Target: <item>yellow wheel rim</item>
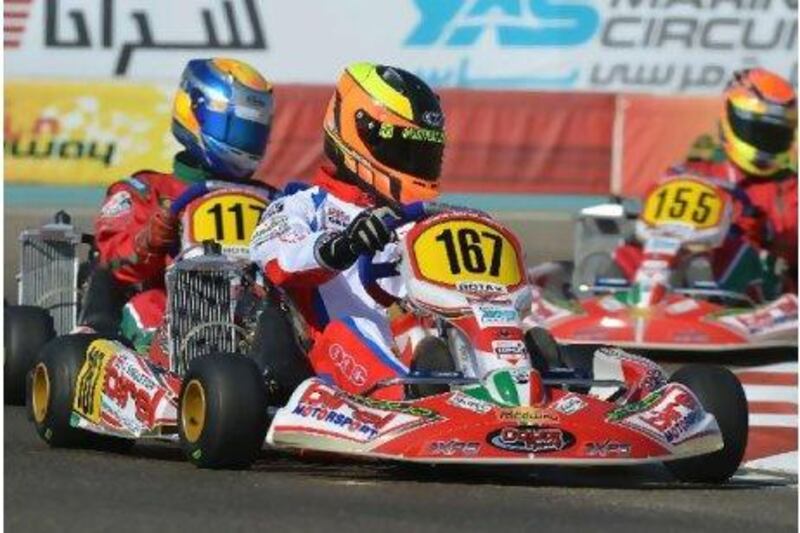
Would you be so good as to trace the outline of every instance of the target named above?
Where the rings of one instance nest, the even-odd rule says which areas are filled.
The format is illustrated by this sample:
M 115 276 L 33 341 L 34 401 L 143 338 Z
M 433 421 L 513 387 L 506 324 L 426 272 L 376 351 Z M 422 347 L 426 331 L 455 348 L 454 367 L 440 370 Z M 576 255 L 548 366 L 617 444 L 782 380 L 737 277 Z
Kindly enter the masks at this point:
M 192 443 L 196 442 L 200 437 L 204 428 L 206 411 L 206 401 L 204 389 L 200 382 L 196 380 L 191 380 L 187 385 L 183 396 L 181 408 L 181 422 L 184 434 L 187 440 Z
M 32 388 L 32 408 L 35 421 L 40 424 L 44 422 L 47 413 L 50 394 L 50 386 L 48 372 L 44 363 L 38 363 L 34 370 Z

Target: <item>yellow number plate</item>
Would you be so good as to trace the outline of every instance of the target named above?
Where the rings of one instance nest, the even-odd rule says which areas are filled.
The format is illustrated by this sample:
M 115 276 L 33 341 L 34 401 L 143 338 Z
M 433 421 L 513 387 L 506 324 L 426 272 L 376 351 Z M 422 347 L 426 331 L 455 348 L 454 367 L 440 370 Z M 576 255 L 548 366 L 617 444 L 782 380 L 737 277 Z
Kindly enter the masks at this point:
M 645 222 L 651 225 L 657 225 L 671 223 L 681 223 L 690 225 L 697 229 L 706 229 L 714 227 L 719 224 L 725 203 L 724 199 L 717 188 L 694 180 L 679 180 L 671 181 L 660 186 L 649 195 L 646 200 L 642 217 Z
M 224 246 L 247 246 L 251 236 L 260 219 L 261 215 L 266 208 L 266 203 L 258 197 L 237 193 L 225 193 L 202 198 L 191 214 L 191 236 L 193 241 L 198 243 L 208 240 L 213 240 Z
M 464 282 L 487 282 L 510 287 L 515 286 L 522 281 L 518 252 L 514 244 L 501 232 L 489 225 L 476 221 L 455 219 L 443 221 L 424 230 L 413 243 L 413 249 L 420 277 L 435 283 L 451 286 Z
M 106 369 L 116 349 L 113 344 L 105 340 L 94 340 L 88 348 L 84 362 L 77 376 L 73 407 L 74 411 L 78 412 L 93 423 L 99 423 L 101 415 L 101 399 L 105 378 Z

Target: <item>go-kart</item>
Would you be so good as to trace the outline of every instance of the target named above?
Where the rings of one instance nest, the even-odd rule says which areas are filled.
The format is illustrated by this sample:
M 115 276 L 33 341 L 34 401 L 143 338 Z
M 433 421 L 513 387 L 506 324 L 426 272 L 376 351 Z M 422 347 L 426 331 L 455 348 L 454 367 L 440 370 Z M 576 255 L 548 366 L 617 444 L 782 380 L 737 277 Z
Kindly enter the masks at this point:
M 59 211 L 50 222 L 38 228 L 25 229 L 19 236 L 20 250 L 20 265 L 17 277 L 18 296 L 17 305 L 4 305 L 4 401 L 8 404 L 23 404 L 25 396 L 25 377 L 33 366 L 35 356 L 46 343 L 57 336 L 67 333 L 75 327 L 80 311 L 80 304 L 86 285 L 87 275 L 91 268 L 93 239 L 91 235 L 80 232 L 72 223 L 71 218 L 65 211 Z
M 771 302 L 758 305 L 745 293 L 723 290 L 716 285 L 705 253 L 720 245 L 730 230 L 733 207 L 732 197 L 722 184 L 692 175 L 678 175 L 658 186 L 645 199 L 641 212 L 634 216 L 620 203 L 585 208 L 577 222 L 575 260 L 571 281 L 564 284 L 564 271 L 551 265 L 534 268 L 534 276 L 543 281 L 535 292 L 528 324 L 546 327 L 561 343 L 590 346 L 613 345 L 637 351 L 675 353 L 712 352 L 726 353 L 797 347 L 798 307 L 796 294 L 785 294 Z M 631 280 L 626 278 L 612 260 L 613 249 L 633 236 L 642 244 L 642 257 Z
M 100 439 L 164 438 L 179 441 L 188 460 L 201 467 L 248 467 L 264 445 L 285 450 L 313 450 L 366 458 L 427 463 L 605 465 L 664 463 L 680 480 L 723 482 L 739 467 L 747 439 L 747 405 L 737 377 L 721 367 L 700 366 L 681 369 L 669 379 L 651 362 L 616 349 L 599 349 L 582 368 L 565 367 L 557 346 L 544 330 L 523 331 L 521 315 L 530 305 L 530 290 L 518 241 L 509 230 L 481 213 L 442 210 L 431 204 L 414 204 L 406 209 L 398 235 L 401 259 L 397 266 L 407 291 L 402 303 L 408 311 L 432 320 L 431 335 L 416 345 L 410 373 L 370 385 L 353 394 L 337 383 L 310 376 L 302 323 L 280 290 L 267 287 L 264 301 L 277 296 L 282 307 L 262 307 L 254 332 L 242 331 L 243 347 L 232 345 L 200 353 L 181 348 L 210 323 L 206 318 L 177 337 L 172 322 L 201 315 L 203 306 L 181 292 L 176 284 L 168 284 L 170 345 L 176 347 L 166 369 L 115 341 L 89 338 L 68 358 L 45 353 L 35 370 L 31 389 L 33 417 L 39 433 L 50 445 L 70 445 Z M 387 269 L 362 256 L 359 271 L 363 284 L 373 291 Z M 380 399 L 379 391 L 394 387 L 405 391 L 399 400 Z M 177 261 L 171 271 L 182 270 L 182 261 Z

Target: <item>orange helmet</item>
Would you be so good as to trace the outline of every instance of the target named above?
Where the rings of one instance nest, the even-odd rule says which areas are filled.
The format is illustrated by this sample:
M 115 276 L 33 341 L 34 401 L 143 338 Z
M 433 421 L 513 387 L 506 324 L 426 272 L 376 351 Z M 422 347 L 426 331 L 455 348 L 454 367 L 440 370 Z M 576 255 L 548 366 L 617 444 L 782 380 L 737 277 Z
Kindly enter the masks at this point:
M 724 92 L 725 106 L 720 123 L 720 132 L 723 146 L 728 158 L 748 174 L 755 176 L 768 177 L 788 166 L 791 150 L 794 143 L 797 120 L 796 95 L 790 84 L 778 75 L 760 68 L 737 71 Z
M 437 96 L 425 82 L 407 71 L 393 67 L 368 63 L 356 63 L 348 66 L 341 75 L 328 106 L 324 122 L 326 155 L 337 165 L 339 172 L 345 172 L 357 183 L 376 193 L 388 201 L 403 204 L 420 200 L 430 200 L 438 197 L 438 185 L 445 143 L 444 116 Z

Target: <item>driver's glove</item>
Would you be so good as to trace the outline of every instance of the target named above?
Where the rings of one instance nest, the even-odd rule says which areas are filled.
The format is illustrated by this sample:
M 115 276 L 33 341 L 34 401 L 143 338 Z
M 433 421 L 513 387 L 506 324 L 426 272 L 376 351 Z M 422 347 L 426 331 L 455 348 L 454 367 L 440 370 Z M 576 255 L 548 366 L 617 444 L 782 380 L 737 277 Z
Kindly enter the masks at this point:
M 361 254 L 373 254 L 383 249 L 392 240 L 392 231 L 387 225 L 389 220 L 400 218 L 393 210 L 387 207 L 364 210 L 355 217 L 344 231 L 328 234 L 317 240 L 316 251 L 317 257 L 320 263 L 329 268 L 336 270 L 345 270 L 351 266 Z
M 153 213 L 146 225 L 135 237 L 135 250 L 138 255 L 143 256 L 166 253 L 177 244 L 178 238 L 178 219 L 167 209 L 159 209 Z

